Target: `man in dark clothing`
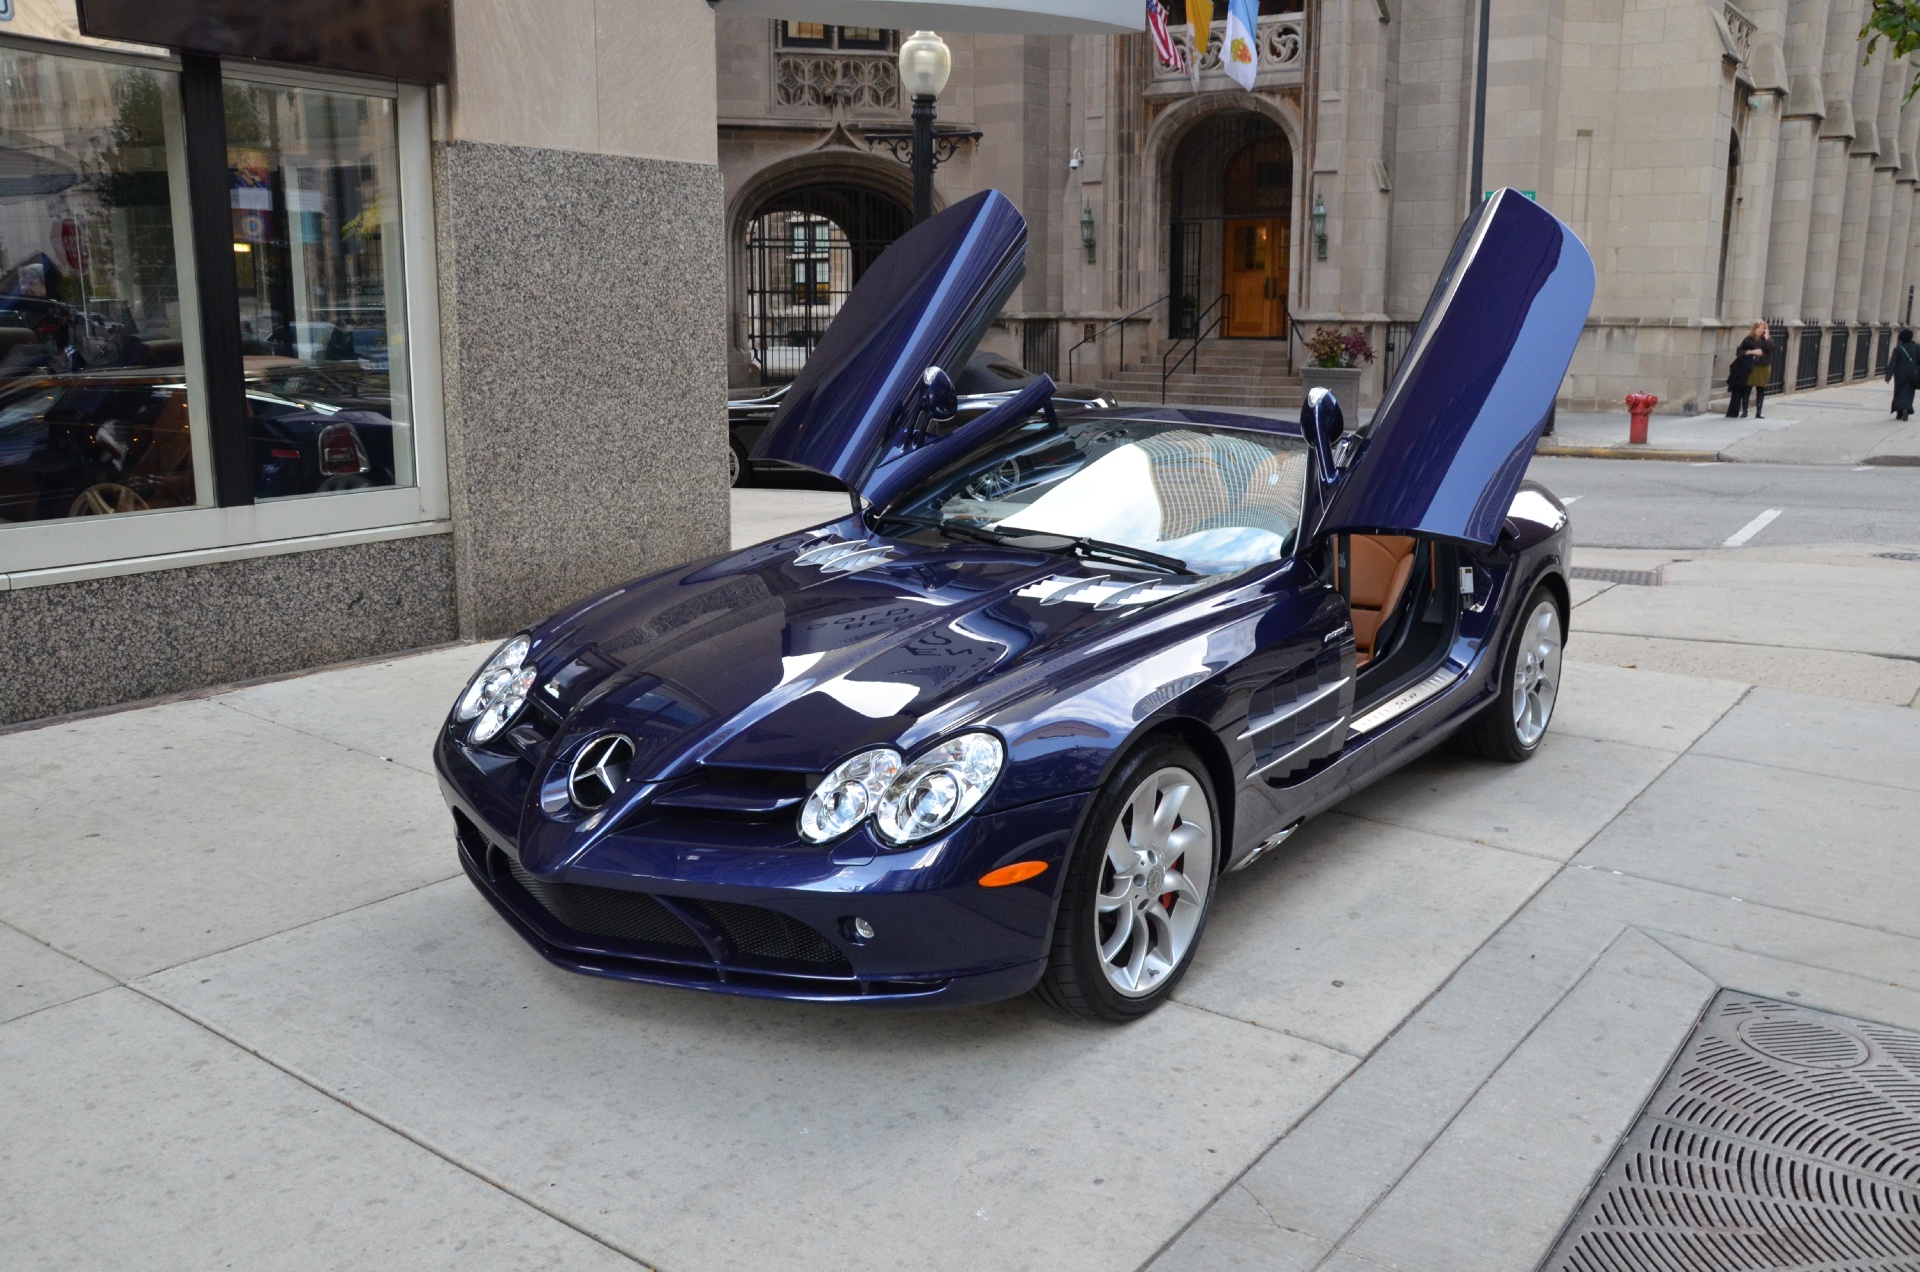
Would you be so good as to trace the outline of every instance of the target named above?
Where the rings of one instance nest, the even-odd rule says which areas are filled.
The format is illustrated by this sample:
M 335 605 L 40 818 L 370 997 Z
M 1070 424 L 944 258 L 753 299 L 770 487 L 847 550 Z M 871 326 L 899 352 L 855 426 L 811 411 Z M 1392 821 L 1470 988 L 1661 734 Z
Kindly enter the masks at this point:
M 1904 421 L 1912 417 L 1916 387 L 1920 385 L 1920 345 L 1915 344 L 1913 330 L 1903 328 L 1898 333 L 1898 342 L 1889 360 L 1885 376 L 1894 386 L 1892 410 L 1897 419 Z
M 1770 381 L 1771 365 L 1770 329 L 1765 321 L 1755 323 L 1737 349 L 1729 374 L 1728 384 L 1730 397 L 1727 413 L 1728 418 L 1744 417 L 1747 413 L 1749 396 L 1753 394 L 1755 418 L 1762 418 L 1766 389 Z

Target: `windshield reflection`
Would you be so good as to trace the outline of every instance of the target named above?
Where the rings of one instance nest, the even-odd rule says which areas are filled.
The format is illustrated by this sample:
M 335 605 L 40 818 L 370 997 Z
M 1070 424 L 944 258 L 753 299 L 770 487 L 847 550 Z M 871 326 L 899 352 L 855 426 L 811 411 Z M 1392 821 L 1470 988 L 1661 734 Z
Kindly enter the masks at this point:
M 1306 446 L 1298 439 L 1279 435 L 1156 422 L 1101 420 L 1060 426 L 1031 424 L 1010 444 L 1003 442 L 898 506 L 898 515 L 953 527 L 1015 536 L 1050 535 L 1070 540 L 1091 539 L 1180 559 L 1191 572 L 1210 575 L 1233 573 L 1289 555 L 1299 528 L 1307 476 Z

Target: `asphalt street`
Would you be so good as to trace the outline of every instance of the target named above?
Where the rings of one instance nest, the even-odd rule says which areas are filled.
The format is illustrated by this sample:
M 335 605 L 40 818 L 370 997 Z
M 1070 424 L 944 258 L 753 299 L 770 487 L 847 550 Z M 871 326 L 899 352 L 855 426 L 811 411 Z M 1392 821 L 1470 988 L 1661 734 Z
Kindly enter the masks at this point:
M 1920 548 L 1920 467 L 1843 468 L 1734 463 L 1691 463 L 1539 457 L 1530 466 L 1530 475 L 1568 501 L 1578 547 L 1702 550 L 1746 546 L 1779 547 L 1831 543 L 1858 543 Z M 1728 543 L 1769 511 L 1778 512 L 1738 543 Z

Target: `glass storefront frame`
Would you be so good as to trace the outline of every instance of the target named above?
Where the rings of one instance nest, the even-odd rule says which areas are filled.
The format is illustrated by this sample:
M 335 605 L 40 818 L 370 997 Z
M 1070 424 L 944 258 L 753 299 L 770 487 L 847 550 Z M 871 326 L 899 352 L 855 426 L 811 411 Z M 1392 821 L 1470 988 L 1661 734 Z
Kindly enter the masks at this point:
M 439 334 L 438 269 L 435 249 L 431 162 L 431 100 L 428 88 L 362 77 L 238 62 L 223 69 L 232 79 L 279 86 L 388 97 L 395 102 L 404 308 L 407 329 L 414 484 L 353 491 L 337 497 L 277 499 L 228 507 L 199 506 L 0 526 L 0 589 L 70 581 L 225 559 L 446 531 L 449 516 Z M 144 56 L 78 44 L 0 35 L 0 44 L 59 57 L 95 59 L 179 74 L 182 62 L 176 57 Z M 190 395 L 206 377 L 198 369 L 198 331 L 185 333 Z M 196 437 L 194 473 L 199 491 L 213 489 L 204 446 Z M 190 312 L 193 261 L 181 260 L 182 313 Z

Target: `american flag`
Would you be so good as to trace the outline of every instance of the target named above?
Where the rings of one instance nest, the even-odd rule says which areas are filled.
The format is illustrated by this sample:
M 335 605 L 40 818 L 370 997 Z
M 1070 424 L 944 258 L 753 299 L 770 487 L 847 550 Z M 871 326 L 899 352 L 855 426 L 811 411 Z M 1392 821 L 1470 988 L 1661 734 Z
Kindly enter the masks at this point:
M 1181 52 L 1174 42 L 1168 27 L 1167 12 L 1159 0 L 1146 0 L 1147 21 L 1158 57 L 1162 64 L 1173 69 L 1179 69 L 1182 64 Z

